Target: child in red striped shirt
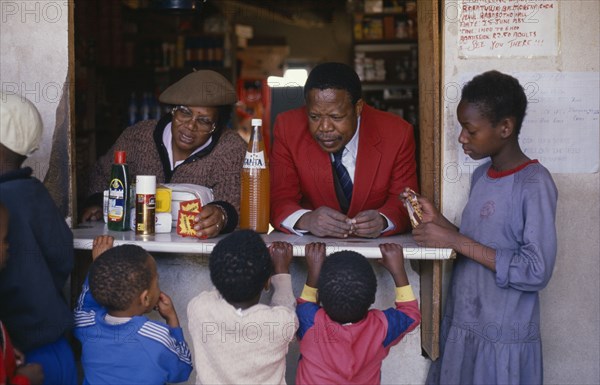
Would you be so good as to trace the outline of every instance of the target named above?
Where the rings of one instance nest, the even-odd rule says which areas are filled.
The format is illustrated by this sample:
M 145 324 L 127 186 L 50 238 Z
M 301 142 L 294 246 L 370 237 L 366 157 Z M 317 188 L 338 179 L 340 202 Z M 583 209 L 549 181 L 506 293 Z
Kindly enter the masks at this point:
M 384 311 L 369 308 L 374 303 L 377 285 L 376 277 L 367 259 L 359 253 L 348 251 L 340 251 L 325 257 L 325 243 L 311 243 L 306 246 L 306 257 L 308 268 L 307 281 L 296 309 L 300 324 L 297 335 L 300 342 L 300 357 L 295 384 L 379 384 L 381 380 L 381 364 L 391 348 L 420 323 L 421 315 L 404 267 L 404 258 L 401 246 L 396 244 L 381 244 L 382 264 L 392 275 L 396 288 L 395 308 L 390 308 Z

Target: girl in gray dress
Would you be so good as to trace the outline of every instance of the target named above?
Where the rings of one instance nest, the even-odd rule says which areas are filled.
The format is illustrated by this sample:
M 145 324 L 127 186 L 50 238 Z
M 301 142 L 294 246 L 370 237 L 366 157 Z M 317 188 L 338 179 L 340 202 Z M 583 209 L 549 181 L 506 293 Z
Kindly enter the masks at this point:
M 548 170 L 537 161 L 529 159 L 519 147 L 518 136 L 527 105 L 526 95 L 517 79 L 496 71 L 489 71 L 475 77 L 463 88 L 456 115 L 462 128 L 459 139 L 465 153 L 475 160 L 490 157 L 489 161 L 477 168 L 473 174 L 468 202 L 463 212 L 460 230 L 443 217 L 427 199 L 418 197 L 423 209 L 423 223 L 413 230 L 414 240 L 423 246 L 450 247 L 458 252 L 453 272 L 441 329 L 440 344 L 440 358 L 431 365 L 427 380 L 428 384 L 540 384 L 543 380 L 543 370 L 538 292 L 546 286 L 552 274 L 556 255 L 556 236 L 555 221 L 557 190 Z

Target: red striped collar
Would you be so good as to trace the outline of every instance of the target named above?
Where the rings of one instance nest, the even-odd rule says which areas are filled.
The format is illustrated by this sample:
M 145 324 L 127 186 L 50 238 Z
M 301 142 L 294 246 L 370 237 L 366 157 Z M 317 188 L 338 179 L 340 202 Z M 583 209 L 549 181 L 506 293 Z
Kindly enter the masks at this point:
M 491 178 L 499 178 L 511 175 L 520 171 L 526 167 L 531 164 L 538 163 L 540 162 L 536 159 L 534 159 L 526 162 L 512 169 L 501 171 L 497 171 L 492 168 L 492 166 L 489 167 L 487 171 L 487 176 Z

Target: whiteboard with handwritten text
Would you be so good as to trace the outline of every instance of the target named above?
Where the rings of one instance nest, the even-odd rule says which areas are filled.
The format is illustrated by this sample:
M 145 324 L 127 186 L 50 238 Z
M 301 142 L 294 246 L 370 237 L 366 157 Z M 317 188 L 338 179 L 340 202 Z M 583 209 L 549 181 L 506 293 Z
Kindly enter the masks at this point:
M 486 57 L 539 57 L 556 56 L 558 52 L 558 0 L 459 0 L 456 4 L 457 9 L 453 13 L 450 5 L 446 10 L 447 17 L 455 16 L 458 23 L 459 58 Z
M 532 159 L 537 159 L 553 173 L 595 173 L 599 172 L 600 152 L 600 122 L 599 118 L 600 92 L 600 76 L 598 72 L 561 72 L 531 73 L 513 73 L 524 89 L 528 99 L 527 113 L 522 126 L 519 138 L 520 145 L 526 155 Z M 476 166 L 483 161 L 476 162 L 463 153 L 461 146 L 457 146 L 459 169 L 466 172 L 472 172 Z M 457 121 L 454 107 L 452 112 L 457 139 L 461 129 Z M 461 86 L 477 74 L 464 74 L 460 78 Z

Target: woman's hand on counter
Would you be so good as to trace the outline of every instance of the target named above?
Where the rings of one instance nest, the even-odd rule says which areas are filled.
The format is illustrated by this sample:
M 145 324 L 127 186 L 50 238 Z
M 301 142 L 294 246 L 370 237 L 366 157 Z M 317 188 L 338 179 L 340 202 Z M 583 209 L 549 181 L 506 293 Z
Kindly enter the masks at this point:
M 225 226 L 226 224 L 226 217 L 222 209 L 219 206 L 210 204 L 203 207 L 199 214 L 195 218 L 195 224 L 194 228 L 196 231 L 196 236 L 203 239 L 218 236 Z
M 89 206 L 83 210 L 81 217 L 81 222 L 90 221 L 98 221 L 103 219 L 103 211 L 102 207 L 98 206 Z

